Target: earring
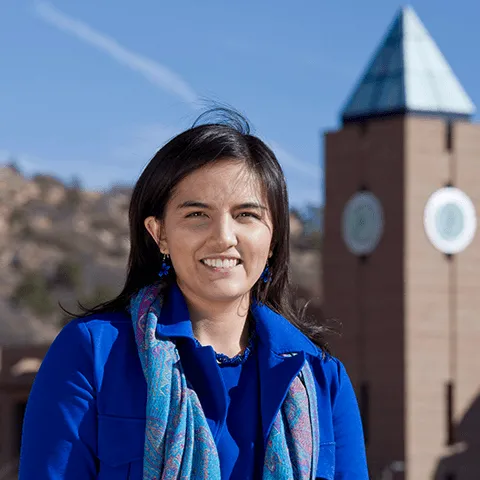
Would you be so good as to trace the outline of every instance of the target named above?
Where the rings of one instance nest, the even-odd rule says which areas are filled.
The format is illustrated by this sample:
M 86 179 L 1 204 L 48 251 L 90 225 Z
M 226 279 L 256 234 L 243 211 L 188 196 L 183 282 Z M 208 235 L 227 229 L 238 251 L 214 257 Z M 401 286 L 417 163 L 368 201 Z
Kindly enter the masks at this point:
M 266 283 L 270 281 L 272 276 L 268 262 L 268 260 L 264 270 L 261 275 L 261 279 L 262 279 L 264 283 Z
M 161 268 L 158 274 L 159 277 L 162 277 L 167 276 L 171 267 L 172 266 L 167 263 L 169 256 L 168 254 L 163 254 L 163 260 Z

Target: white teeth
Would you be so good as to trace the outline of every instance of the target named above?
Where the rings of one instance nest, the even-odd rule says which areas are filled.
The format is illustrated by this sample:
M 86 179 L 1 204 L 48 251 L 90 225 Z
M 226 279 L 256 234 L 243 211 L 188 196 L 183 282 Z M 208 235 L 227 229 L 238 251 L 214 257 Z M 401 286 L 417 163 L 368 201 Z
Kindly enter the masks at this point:
M 226 260 L 218 259 L 206 259 L 202 262 L 208 266 L 218 268 L 231 268 L 235 267 L 238 263 L 238 260 L 234 259 L 224 259 Z

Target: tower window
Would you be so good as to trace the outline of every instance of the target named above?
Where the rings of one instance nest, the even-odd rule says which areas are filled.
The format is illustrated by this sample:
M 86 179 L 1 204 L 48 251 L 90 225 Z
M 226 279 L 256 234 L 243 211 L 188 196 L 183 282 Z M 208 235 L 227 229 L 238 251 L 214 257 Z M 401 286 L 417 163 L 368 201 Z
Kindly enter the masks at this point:
M 449 152 L 453 150 L 453 126 L 452 122 L 448 121 L 446 125 L 446 126 L 445 147 L 448 152 L 449 150 Z
M 453 418 L 454 414 L 454 387 L 453 382 L 448 382 L 446 386 L 446 423 L 447 427 L 446 438 L 447 438 L 446 445 L 452 445 L 455 443 L 454 432 L 454 422 Z

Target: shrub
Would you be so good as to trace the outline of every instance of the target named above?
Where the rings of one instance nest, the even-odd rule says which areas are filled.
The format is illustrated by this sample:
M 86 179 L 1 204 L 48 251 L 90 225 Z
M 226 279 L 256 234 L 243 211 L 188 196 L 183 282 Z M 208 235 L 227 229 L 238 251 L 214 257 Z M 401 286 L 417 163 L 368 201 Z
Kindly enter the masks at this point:
M 9 223 L 12 228 L 16 227 L 17 226 L 24 226 L 27 219 L 27 215 L 25 209 L 21 207 L 16 207 L 18 208 L 13 209 L 10 215 L 9 219 Z
M 12 295 L 12 301 L 18 306 L 27 307 L 33 314 L 43 317 L 50 315 L 55 311 L 55 306 L 50 296 L 47 280 L 45 278 L 40 272 L 30 271 L 25 273 L 22 279 Z
M 81 290 L 82 284 L 82 266 L 77 262 L 71 259 L 67 259 L 59 264 L 57 267 L 54 279 L 54 285 L 65 287 L 77 291 Z

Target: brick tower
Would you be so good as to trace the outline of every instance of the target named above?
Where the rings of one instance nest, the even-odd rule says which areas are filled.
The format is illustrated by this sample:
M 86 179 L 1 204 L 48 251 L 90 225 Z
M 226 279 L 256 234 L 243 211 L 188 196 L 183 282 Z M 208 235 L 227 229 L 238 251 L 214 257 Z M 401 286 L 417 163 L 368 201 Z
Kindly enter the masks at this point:
M 480 438 L 480 428 L 474 433 L 473 419 L 480 418 L 480 402 L 475 402 L 480 392 L 480 236 L 476 231 L 476 212 L 480 211 L 480 126 L 470 122 L 475 108 L 424 26 L 411 8 L 403 8 L 396 17 L 342 113 L 342 128 L 325 136 L 326 181 L 325 238 L 323 256 L 325 314 L 341 320 L 343 336 L 333 344 L 334 352 L 345 364 L 355 386 L 361 408 L 372 479 L 455 480 L 480 479 L 480 449 L 475 453 L 475 438 Z

